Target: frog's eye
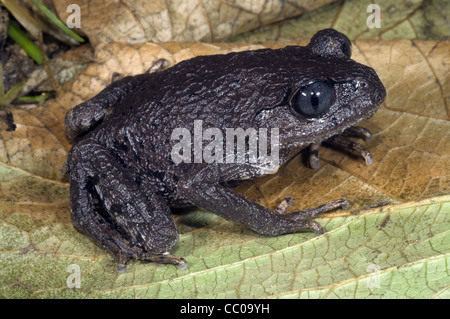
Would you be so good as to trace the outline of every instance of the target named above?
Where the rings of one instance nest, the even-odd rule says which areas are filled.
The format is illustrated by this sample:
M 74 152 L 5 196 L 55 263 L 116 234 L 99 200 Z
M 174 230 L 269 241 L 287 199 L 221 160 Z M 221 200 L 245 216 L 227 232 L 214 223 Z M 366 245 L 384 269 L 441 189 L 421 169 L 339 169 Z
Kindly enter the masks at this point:
M 297 92 L 293 98 L 292 102 L 292 106 L 295 111 L 296 112 L 307 118 L 313 118 L 318 117 L 327 111 L 330 107 L 332 103 L 333 95 L 333 87 L 330 83 L 323 81 L 318 81 L 311 84 L 307 85 L 303 87 Z
M 325 29 L 318 32 L 312 37 L 310 42 L 307 46 L 308 50 L 309 48 L 313 54 L 325 57 L 332 56 L 339 58 L 343 58 L 348 59 L 351 57 L 351 43 L 347 36 L 333 29 Z

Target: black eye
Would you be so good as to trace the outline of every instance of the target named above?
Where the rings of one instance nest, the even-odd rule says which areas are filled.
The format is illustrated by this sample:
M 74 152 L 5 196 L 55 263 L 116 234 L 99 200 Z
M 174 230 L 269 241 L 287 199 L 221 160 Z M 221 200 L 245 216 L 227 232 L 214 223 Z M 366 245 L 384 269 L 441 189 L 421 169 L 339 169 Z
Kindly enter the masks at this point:
M 313 118 L 318 117 L 327 111 L 330 107 L 332 103 L 333 93 L 333 87 L 330 83 L 322 81 L 318 81 L 303 87 L 297 92 L 292 101 L 292 105 L 294 110 L 298 113 L 302 115 L 307 118 Z

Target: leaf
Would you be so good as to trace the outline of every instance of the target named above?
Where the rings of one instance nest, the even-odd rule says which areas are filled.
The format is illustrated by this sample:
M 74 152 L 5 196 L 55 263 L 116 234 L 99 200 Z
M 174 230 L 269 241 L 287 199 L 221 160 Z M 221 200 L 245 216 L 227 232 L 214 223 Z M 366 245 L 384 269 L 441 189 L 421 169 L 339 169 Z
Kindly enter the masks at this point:
M 171 252 L 189 260 L 189 270 L 179 271 L 174 266 L 131 262 L 124 274 L 117 274 L 117 264 L 107 252 L 97 246 L 87 237 L 75 231 L 70 222 L 68 195 L 69 189 L 60 170 L 71 146 L 64 136 L 63 120 L 66 111 L 94 95 L 110 82 L 113 71 L 125 75 L 145 72 L 157 59 L 166 58 L 171 65 L 196 55 L 260 48 L 264 45 L 212 44 L 186 44 L 180 43 L 127 45 L 120 43 L 99 46 L 94 62 L 82 70 L 77 78 L 63 86 L 56 99 L 32 110 L 12 110 L 16 131 L 0 133 L 0 297 L 87 297 L 182 297 L 189 298 L 212 297 L 411 297 L 448 298 L 449 216 L 449 136 L 448 101 L 445 93 L 449 91 L 448 53 L 450 46 L 449 42 L 399 40 L 395 41 L 379 41 L 357 40 L 353 49 L 355 59 L 376 69 L 388 91 L 388 98 L 376 115 L 364 123 L 374 134 L 374 140 L 364 144 L 373 152 L 374 164 L 366 168 L 361 161 L 321 148 L 321 168 L 315 171 L 305 167 L 299 157 L 293 159 L 276 174 L 245 185 L 239 191 L 269 207 L 275 207 L 284 196 L 291 195 L 295 200 L 292 210 L 314 206 L 339 197 L 346 197 L 352 202 L 351 209 L 362 211 L 358 216 L 346 210 L 323 216 L 320 221 L 328 233 L 318 237 L 308 232 L 269 238 L 258 235 L 241 226 L 225 221 L 210 213 L 197 211 L 176 217 L 181 235 L 179 242 Z M 81 289 L 67 289 L 70 265 L 76 265 L 80 268 Z M 397 204 L 367 211 L 363 208 L 387 201 Z M 278 47 L 285 44 L 271 44 Z
M 118 274 L 113 259 L 101 252 L 85 237 L 73 230 L 61 207 L 47 207 L 42 215 L 47 217 L 37 225 L 37 204 L 20 206 L 20 211 L 1 218 L 0 230 L 1 244 L 0 263 L 1 295 L 5 297 L 69 298 L 205 298 L 316 297 L 410 297 L 419 298 L 444 296 L 450 285 L 448 273 L 449 246 L 450 198 L 446 196 L 384 209 L 376 209 L 357 216 L 326 218 L 319 220 L 326 226 L 327 234 L 314 238 L 310 232 L 265 239 L 241 227 L 204 212 L 193 212 L 177 221 L 185 228 L 173 253 L 187 256 L 190 266 L 187 271 L 178 271 L 175 267 L 134 262 L 129 265 L 126 274 Z M 81 272 L 79 289 L 67 289 L 67 279 L 71 273 L 67 271 L 69 265 L 77 265 Z M 16 209 L 7 204 L 2 206 L 12 210 Z
M 91 43 L 95 45 L 115 41 L 126 41 L 130 43 L 180 41 L 220 41 L 234 35 L 309 11 L 328 3 L 331 0 L 311 1 L 306 0 L 284 1 L 279 0 L 246 2 L 213 0 L 201 1 L 172 1 L 156 0 L 150 1 L 134 0 L 118 1 L 85 0 L 76 2 L 80 6 L 81 18 L 81 31 L 89 37 Z M 62 21 L 66 21 L 72 12 L 67 12 L 68 5 L 73 3 L 69 0 L 52 1 Z
M 367 23 L 374 11 L 367 7 L 372 3 L 354 0 L 336 1 L 292 19 L 244 33 L 226 40 L 231 42 L 240 41 L 246 42 L 267 41 L 284 41 L 295 40 L 301 37 L 309 38 L 318 30 L 326 28 L 334 28 L 347 35 L 351 40 L 360 39 L 382 39 L 387 40 L 400 38 L 409 39 L 443 39 L 450 35 L 448 25 L 450 10 L 450 4 L 445 1 L 423 1 L 419 0 L 409 1 L 400 0 L 392 1 L 377 1 L 376 3 L 380 8 L 380 28 L 368 28 Z

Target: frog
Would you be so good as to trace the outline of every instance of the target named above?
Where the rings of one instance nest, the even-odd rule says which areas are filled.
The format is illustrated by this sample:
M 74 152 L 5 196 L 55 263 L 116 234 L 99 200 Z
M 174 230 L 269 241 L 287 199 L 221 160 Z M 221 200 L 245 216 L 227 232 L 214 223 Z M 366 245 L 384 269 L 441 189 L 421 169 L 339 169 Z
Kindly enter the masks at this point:
M 373 162 L 372 155 L 364 146 L 352 139 L 371 140 L 370 131 L 355 124 L 373 116 L 386 97 L 386 90 L 374 69 L 351 59 L 351 42 L 344 34 L 334 29 L 325 29 L 317 32 L 306 46 L 289 45 L 279 49 L 261 49 L 195 57 L 159 71 L 124 77 L 112 83 L 95 96 L 68 111 L 65 118 L 66 134 L 73 144 L 68 156 L 67 169 L 69 175 L 71 215 L 74 228 L 90 237 L 115 257 L 122 272 L 130 260 L 173 264 L 182 269 L 187 268 L 187 260 L 169 253 L 179 240 L 179 233 L 173 215 L 174 210 L 187 207 L 197 207 L 248 228 L 260 236 L 274 236 L 312 230 L 319 236 L 325 231 L 315 217 L 332 210 L 349 208 L 349 201 L 343 197 L 316 207 L 288 213 L 287 208 L 292 205 L 292 198 L 286 197 L 276 209 L 269 209 L 247 198 L 236 190 L 236 185 L 274 172 L 301 152 L 306 152 L 309 166 L 319 168 L 319 145 L 326 145 L 363 159 L 368 166 Z M 193 160 L 187 155 L 183 161 L 174 159 L 174 147 L 180 143 L 181 137 L 174 139 L 174 131 L 181 128 L 192 133 L 200 120 L 203 132 L 208 128 L 224 129 L 231 128 L 273 130 L 278 139 L 271 149 L 277 149 L 277 165 L 270 170 L 261 169 L 265 164 L 251 162 L 247 157 L 242 161 L 216 161 Z M 196 146 L 205 146 L 210 140 L 204 139 Z M 251 136 L 245 136 L 248 143 Z

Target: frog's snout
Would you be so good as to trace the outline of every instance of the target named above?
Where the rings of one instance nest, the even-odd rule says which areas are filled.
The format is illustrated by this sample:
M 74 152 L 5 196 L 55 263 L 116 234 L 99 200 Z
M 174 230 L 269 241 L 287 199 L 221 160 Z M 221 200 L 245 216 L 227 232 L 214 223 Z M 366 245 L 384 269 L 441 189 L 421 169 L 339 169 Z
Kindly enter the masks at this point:
M 380 105 L 382 104 L 386 97 L 386 91 L 383 85 L 380 80 L 380 88 L 374 92 L 374 104 Z
M 370 89 L 372 90 L 372 95 L 371 93 L 372 100 L 372 104 L 378 106 L 383 102 L 386 97 L 386 92 L 385 88 L 383 84 L 376 73 L 372 68 L 369 68 L 369 72 L 368 77 Z

